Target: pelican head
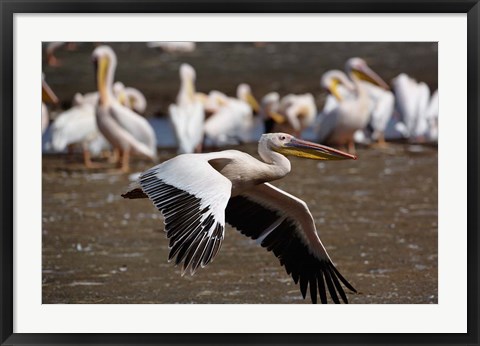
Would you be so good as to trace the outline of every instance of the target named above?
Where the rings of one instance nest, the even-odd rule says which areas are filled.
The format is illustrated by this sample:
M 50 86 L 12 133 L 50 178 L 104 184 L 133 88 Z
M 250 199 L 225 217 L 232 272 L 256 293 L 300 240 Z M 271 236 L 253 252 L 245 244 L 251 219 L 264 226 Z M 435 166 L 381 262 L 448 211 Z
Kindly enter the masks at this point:
M 278 113 L 279 104 L 280 100 L 280 95 L 276 92 L 270 92 L 263 97 L 261 101 L 262 108 L 264 115 L 266 119 L 272 119 L 275 123 L 281 124 L 285 122 L 286 120 L 284 116 Z
M 180 77 L 182 80 L 186 80 L 195 81 L 196 77 L 196 73 L 194 68 L 190 65 L 186 63 L 182 63 L 180 67 Z
M 115 82 L 113 85 L 113 92 L 118 101 L 123 105 L 127 107 L 130 107 L 129 100 L 126 94 L 125 89 L 125 85 L 121 82 Z
M 263 152 L 262 148 L 267 148 L 272 151 L 274 151 L 286 156 L 293 156 L 319 160 L 332 160 L 357 159 L 356 155 L 352 155 L 333 148 L 304 140 L 298 139 L 291 135 L 283 133 L 262 134 L 259 144 L 259 152 Z
M 251 90 L 250 86 L 247 84 L 243 83 L 238 85 L 237 90 L 237 98 L 244 101 L 249 104 L 255 113 L 258 113 L 260 107 L 257 101 L 254 97 Z
M 322 87 L 335 97 L 338 101 L 342 101 L 343 97 L 339 91 L 338 86 L 341 85 L 345 87 L 352 92 L 356 89 L 355 88 L 354 84 L 348 79 L 344 72 L 337 70 L 330 70 L 322 75 L 320 83 Z
M 97 47 L 92 54 L 92 60 L 94 64 L 95 68 L 96 80 L 98 89 L 100 96 L 100 101 L 103 105 L 107 102 L 108 98 L 108 94 L 111 90 L 113 82 L 113 75 L 116 67 L 117 61 L 116 56 L 112 48 L 106 45 L 102 45 Z
M 363 59 L 356 57 L 348 59 L 345 66 L 345 69 L 350 76 L 357 79 L 363 80 L 388 90 L 390 89 L 387 83 L 377 74 L 373 71 Z

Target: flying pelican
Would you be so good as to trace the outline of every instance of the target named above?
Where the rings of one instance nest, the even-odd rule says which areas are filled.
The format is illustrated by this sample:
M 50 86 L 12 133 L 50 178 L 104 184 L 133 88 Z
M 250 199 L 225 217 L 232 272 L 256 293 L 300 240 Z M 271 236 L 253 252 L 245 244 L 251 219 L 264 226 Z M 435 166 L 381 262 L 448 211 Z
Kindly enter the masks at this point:
M 336 89 L 338 84 L 344 82 L 344 78 L 338 78 L 339 70 L 332 74 L 328 72 L 322 76 L 321 85 L 337 97 L 339 104 L 328 116 L 322 119 L 317 136 L 319 142 L 331 144 L 338 146 L 346 146 L 350 152 L 355 152 L 354 134 L 357 130 L 365 128 L 369 122 L 372 105 L 365 87 L 360 81 L 365 80 L 388 89 L 388 85 L 372 70 L 368 66 L 364 60 L 359 58 L 350 58 L 346 64 L 346 70 L 349 78 L 354 87 L 352 91 L 353 96 L 343 99 Z M 347 84 L 343 85 L 348 88 Z
M 99 130 L 112 145 L 115 149 L 119 150 L 122 156 L 121 166 L 121 170 L 126 173 L 129 169 L 129 159 L 130 153 L 137 153 L 145 156 L 155 161 L 157 156 L 156 149 L 156 140 L 155 133 L 153 129 L 146 119 L 119 103 L 113 95 L 112 87 L 117 60 L 114 51 L 108 46 L 99 46 L 93 51 L 92 56 L 95 65 L 98 91 L 99 93 L 99 101 L 96 107 L 96 119 Z
M 49 115 L 47 107 L 45 103 L 59 104 L 57 103 L 59 102 L 58 98 L 52 90 L 45 80 L 45 76 L 42 72 L 42 109 L 41 107 L 42 115 L 42 123 L 41 121 L 42 134 L 44 133 L 47 128 L 49 124 Z
M 218 111 L 207 119 L 205 123 L 205 135 L 217 145 L 221 145 L 240 142 L 247 142 L 251 140 L 252 131 L 255 125 L 255 120 L 252 112 L 258 112 L 260 108 L 257 101 L 253 96 L 249 85 L 242 83 L 237 88 L 237 98 L 229 97 L 225 100 L 223 106 L 220 107 Z
M 182 64 L 180 67 L 180 74 L 181 84 L 179 93 L 177 97 L 177 105 L 173 104 L 169 106 L 169 116 L 174 128 L 179 148 L 178 153 L 187 153 L 200 152 L 204 134 L 203 129 L 205 117 L 205 113 L 202 103 L 196 98 L 195 83 L 196 74 L 194 68 L 188 64 Z
M 192 276 L 199 266 L 203 267 L 212 261 L 220 249 L 224 235 L 225 223 L 229 223 L 243 234 L 253 239 L 275 254 L 296 283 L 300 282 L 300 289 L 304 299 L 309 285 L 312 303 L 317 303 L 317 292 L 322 303 L 327 303 L 326 286 L 334 303 L 340 303 L 337 292 L 345 303 L 349 303 L 340 282 L 355 293 L 354 288 L 339 272 L 333 264 L 317 233 L 313 217 L 304 201 L 268 183 L 282 178 L 290 172 L 291 164 L 285 155 L 321 160 L 357 159 L 355 156 L 321 145 L 297 139 L 289 134 L 279 133 L 261 135 L 258 147 L 258 152 L 263 162 L 243 152 L 231 150 L 201 154 L 186 154 L 177 156 L 142 173 L 136 182 L 131 185 L 128 192 L 122 195 L 125 199 L 149 198 L 165 217 L 165 229 L 170 249 L 169 260 L 175 259 L 176 264 L 183 263 L 182 275 L 189 271 Z

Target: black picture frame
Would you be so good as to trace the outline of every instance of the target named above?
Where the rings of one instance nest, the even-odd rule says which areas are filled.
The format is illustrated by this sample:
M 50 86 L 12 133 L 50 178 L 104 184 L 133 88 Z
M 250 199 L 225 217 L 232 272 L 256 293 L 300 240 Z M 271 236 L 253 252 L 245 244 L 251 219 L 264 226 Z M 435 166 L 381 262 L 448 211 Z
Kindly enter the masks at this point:
M 217 344 L 248 345 L 257 344 L 359 344 L 423 344 L 478 345 L 479 307 L 479 239 L 478 235 L 479 157 L 479 82 L 480 78 L 479 37 L 480 4 L 478 0 L 424 0 L 420 1 L 356 0 L 322 0 L 278 1 L 258 0 L 210 1 L 176 0 L 163 1 L 153 0 L 135 1 L 131 0 L 117 1 L 112 8 L 111 1 L 67 1 L 63 0 L 29 1 L 1 0 L 1 22 L 2 38 L 0 100 L 2 111 L 0 118 L 1 137 L 0 178 L 1 203 L 0 216 L 2 227 L 0 234 L 1 250 L 0 258 L 1 282 L 0 319 L 0 341 L 2 345 L 41 344 L 93 344 L 97 345 L 110 344 L 120 345 Z M 468 69 L 468 128 L 467 132 L 468 152 L 468 284 L 468 332 L 464 334 L 279 334 L 50 334 L 31 334 L 13 333 L 13 294 L 13 205 L 14 197 L 13 190 L 15 175 L 13 169 L 14 150 L 13 139 L 13 19 L 15 13 L 158 13 L 348 13 L 467 13 Z

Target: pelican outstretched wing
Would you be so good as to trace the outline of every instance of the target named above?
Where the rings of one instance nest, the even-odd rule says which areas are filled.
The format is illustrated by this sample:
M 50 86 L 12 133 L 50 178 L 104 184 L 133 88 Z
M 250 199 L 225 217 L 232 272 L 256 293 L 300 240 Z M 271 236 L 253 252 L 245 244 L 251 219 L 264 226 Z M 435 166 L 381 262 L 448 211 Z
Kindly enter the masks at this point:
M 145 172 L 140 176 L 139 183 L 143 191 L 165 217 L 165 229 L 170 249 L 169 260 L 175 259 L 176 264 L 183 262 L 182 276 L 190 267 L 190 273 L 193 275 L 199 266 L 203 267 L 213 260 L 220 248 L 224 235 L 225 220 L 224 211 L 231 194 L 231 182 L 212 167 L 204 155 L 185 154 L 158 165 Z M 129 197 L 127 193 L 124 197 Z
M 313 218 L 305 202 L 269 184 L 265 183 L 257 186 L 240 195 L 231 198 L 225 212 L 226 222 L 238 229 L 241 233 L 259 242 L 261 246 L 274 253 L 279 259 L 281 264 L 292 277 L 295 283 L 300 282 L 300 289 L 304 299 L 309 285 L 312 303 L 317 303 L 317 292 L 322 303 L 327 303 L 327 288 L 334 303 L 340 303 L 339 294 L 344 303 L 349 303 L 341 283 L 354 292 L 357 292 L 354 288 L 340 273 L 333 264 L 317 234 Z

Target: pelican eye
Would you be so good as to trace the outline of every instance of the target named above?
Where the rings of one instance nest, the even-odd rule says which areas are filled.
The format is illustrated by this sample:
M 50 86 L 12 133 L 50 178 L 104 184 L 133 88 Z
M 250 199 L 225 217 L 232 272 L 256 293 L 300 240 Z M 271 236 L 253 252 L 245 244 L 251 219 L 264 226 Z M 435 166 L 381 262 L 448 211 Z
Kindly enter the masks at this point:
M 286 138 L 285 136 L 280 136 L 280 140 L 284 141 Z

